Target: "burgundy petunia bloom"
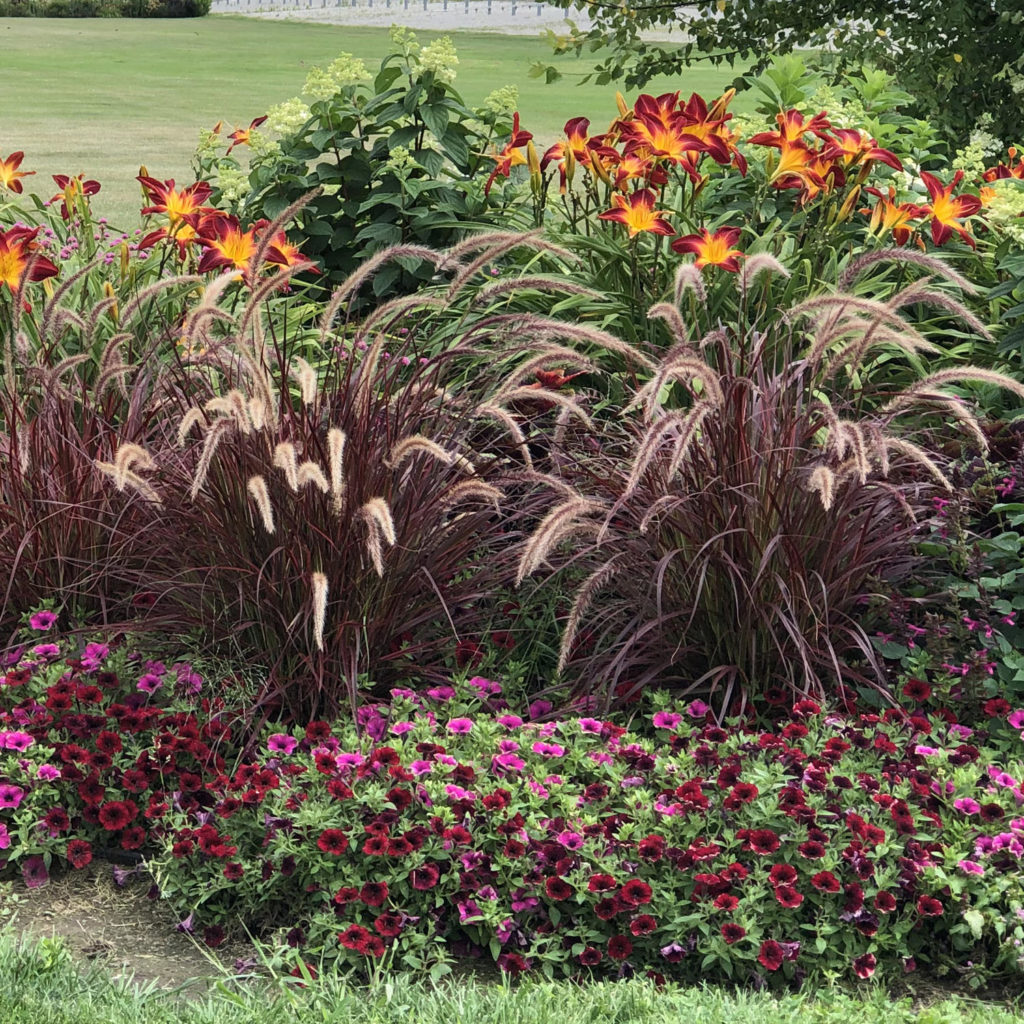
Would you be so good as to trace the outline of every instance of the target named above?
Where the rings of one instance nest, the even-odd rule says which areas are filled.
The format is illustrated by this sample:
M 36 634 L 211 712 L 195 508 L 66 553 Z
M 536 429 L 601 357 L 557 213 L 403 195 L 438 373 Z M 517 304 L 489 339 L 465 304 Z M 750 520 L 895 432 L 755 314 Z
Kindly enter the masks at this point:
M 104 804 L 99 808 L 98 819 L 101 826 L 108 831 L 118 831 L 128 826 L 138 813 L 138 809 L 133 803 L 126 801 L 113 801 Z
M 624 960 L 629 957 L 633 950 L 632 942 L 625 936 L 621 935 L 617 935 L 610 938 L 608 944 L 608 954 L 611 959 Z
M 362 952 L 366 950 L 367 941 L 371 938 L 371 933 L 365 928 L 356 924 L 352 924 L 343 932 L 338 934 L 339 942 L 346 948 Z
M 651 902 L 652 892 L 650 885 L 638 879 L 632 879 L 623 886 L 619 897 L 625 906 L 634 907 Z
M 409 880 L 411 885 L 414 890 L 425 891 L 434 888 L 438 883 L 440 876 L 440 872 L 436 866 L 428 863 L 418 868 L 412 870 L 409 875 Z
M 69 864 L 76 869 L 81 869 L 86 867 L 92 860 L 93 855 L 91 845 L 87 841 L 79 839 L 69 841 L 66 854 Z
M 359 894 L 360 900 L 368 906 L 374 907 L 378 907 L 382 906 L 389 896 L 389 889 L 386 882 L 367 882 L 362 887 Z
M 793 885 L 797 880 L 798 874 L 795 868 L 787 864 L 774 864 L 769 871 L 769 878 L 773 886 L 786 885 Z
M 222 945 L 226 938 L 225 930 L 220 925 L 214 925 L 205 928 L 203 936 L 205 944 L 210 948 L 217 948 Z
M 594 911 L 597 917 L 602 920 L 611 920 L 618 914 L 621 908 L 617 898 L 607 898 L 599 901 L 595 904 Z
M 549 877 L 545 883 L 545 889 L 549 898 L 556 901 L 562 901 L 568 899 L 574 894 L 574 890 L 570 884 L 558 877 Z
M 799 907 L 804 900 L 804 896 L 792 886 L 786 885 L 782 885 L 775 888 L 775 898 L 784 908 L 793 909 Z
M 880 913 L 887 914 L 893 912 L 896 908 L 897 902 L 894 896 L 890 893 L 884 890 L 878 892 L 874 898 L 873 903 L 874 909 Z
M 934 917 L 941 916 L 944 911 L 942 903 L 936 898 L 923 895 L 919 899 L 917 905 L 918 912 L 925 917 Z
M 586 966 L 595 966 L 600 963 L 603 958 L 602 952 L 598 949 L 589 945 L 580 953 L 578 958 L 581 965 Z
M 652 934 L 658 927 L 656 919 L 653 916 L 644 914 L 637 917 L 630 923 L 630 931 L 632 935 L 638 937 Z
M 229 862 L 224 867 L 223 872 L 224 878 L 230 881 L 235 881 L 241 879 L 244 874 L 244 868 L 242 864 L 238 862 Z
M 721 893 L 715 897 L 713 902 L 716 909 L 728 912 L 735 910 L 739 903 L 739 899 L 734 895 L 727 893 Z
M 402 915 L 392 912 L 384 912 L 374 922 L 374 929 L 383 937 L 396 937 L 402 932 Z
M 722 925 L 720 931 L 726 943 L 730 945 L 740 940 L 746 936 L 746 929 L 732 921 Z
M 777 971 L 782 965 L 784 957 L 784 952 L 780 944 L 773 940 L 765 940 L 761 945 L 758 960 L 768 971 Z
M 822 843 L 815 841 L 808 841 L 799 844 L 797 848 L 800 855 L 806 859 L 815 860 L 824 858 L 826 850 Z
M 612 876 L 605 874 L 593 874 L 588 881 L 588 890 L 591 892 L 604 892 L 613 891 L 618 888 L 618 883 Z
M 874 954 L 867 953 L 857 957 L 852 961 L 852 965 L 854 972 L 858 978 L 867 979 L 871 977 L 875 972 L 877 964 L 877 960 Z

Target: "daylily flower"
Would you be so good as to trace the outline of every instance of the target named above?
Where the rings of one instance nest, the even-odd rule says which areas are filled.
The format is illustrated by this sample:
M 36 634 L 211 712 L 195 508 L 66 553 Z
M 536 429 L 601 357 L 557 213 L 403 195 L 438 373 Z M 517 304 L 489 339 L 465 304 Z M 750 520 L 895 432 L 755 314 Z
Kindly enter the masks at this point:
M 922 207 L 923 215 L 931 214 L 931 234 L 935 245 L 943 245 L 955 230 L 967 244 L 975 249 L 975 243 L 968 230 L 960 221 L 964 218 L 974 215 L 981 209 L 981 202 L 978 197 L 967 195 L 953 196 L 953 192 L 965 174 L 959 169 L 948 186 L 943 186 L 935 176 L 925 171 L 921 171 L 921 178 L 925 185 L 932 201 L 930 205 Z
M 165 214 L 172 230 L 190 216 L 207 212 L 203 208 L 204 203 L 211 193 L 212 189 L 208 182 L 202 181 L 196 182 L 180 190 L 176 189 L 174 179 L 168 179 L 163 182 L 149 176 L 139 175 L 137 179 L 151 204 L 141 210 L 141 215 L 158 214 Z
M 862 175 L 874 161 L 883 162 L 895 170 L 903 170 L 902 164 L 892 152 L 878 146 L 874 139 L 865 136 L 855 129 L 833 129 L 833 147 L 842 158 L 847 167 L 858 165 L 862 170 Z
M 59 269 L 46 257 L 39 255 L 34 240 L 40 228 L 17 226 L 0 233 L 0 284 L 6 284 L 12 293 L 16 293 L 25 281 L 36 281 L 55 276 Z M 46 628 L 36 626 L 32 628 Z M 44 613 L 36 613 L 40 616 Z
M 236 218 L 228 216 L 210 217 L 202 218 L 197 229 L 200 244 L 204 246 L 205 250 L 197 268 L 199 273 L 223 267 L 234 267 L 243 273 L 249 270 L 251 260 L 258 248 L 255 239 L 256 225 L 250 227 L 248 231 L 243 231 Z
M 249 145 L 252 131 L 264 123 L 267 119 L 267 114 L 254 119 L 246 129 L 239 129 L 229 134 L 228 138 L 233 140 L 227 151 L 228 155 L 237 145 Z M 220 125 L 218 122 L 218 130 Z
M 631 237 L 641 232 L 649 232 L 661 235 L 671 235 L 675 232 L 671 225 L 665 218 L 665 211 L 658 211 L 654 209 L 656 195 L 651 189 L 643 189 L 632 193 L 627 197 L 617 193 L 612 196 L 613 209 L 599 213 L 598 218 L 625 224 Z
M 984 171 L 983 180 L 987 182 L 1011 178 L 1024 179 L 1024 159 L 1014 162 L 1018 154 L 1016 147 L 1010 146 L 1008 150 L 1009 163 L 1001 162 L 994 167 Z M 14 154 L 11 159 L 15 156 L 20 156 L 20 154 Z
M 24 190 L 20 178 L 36 173 L 35 171 L 23 172 L 18 170 L 24 156 L 22 151 L 12 152 L 6 159 L 0 159 L 0 185 L 12 192 L 19 194 Z
M 100 183 L 92 179 L 84 180 L 84 174 L 73 176 L 59 174 L 51 176 L 61 191 L 51 199 L 51 203 L 61 199 L 61 215 L 64 220 L 69 220 L 69 207 L 76 205 L 78 198 L 86 198 L 96 194 L 101 188 Z
M 870 188 L 866 190 L 879 198 L 874 208 L 862 210 L 862 214 L 870 212 L 869 233 L 880 238 L 891 233 L 894 242 L 898 245 L 905 245 L 914 230 L 909 226 L 912 221 L 921 218 L 928 212 L 927 208 L 911 203 L 895 203 L 895 189 L 890 187 L 886 196 L 877 189 Z
M 713 233 L 706 228 L 702 228 L 699 234 L 685 236 L 674 240 L 671 244 L 672 250 L 682 253 L 692 253 L 696 255 L 695 265 L 699 268 L 707 266 L 718 266 L 730 272 L 737 272 L 739 268 L 738 260 L 743 254 L 740 250 L 733 248 L 741 233 L 741 229 L 724 227 L 718 229 Z
M 496 166 L 489 177 L 485 186 L 485 195 L 489 194 L 494 181 L 499 174 L 506 178 L 510 177 L 511 167 L 527 164 L 527 157 L 519 150 L 533 139 L 532 133 L 520 129 L 520 118 L 519 113 L 515 112 L 513 118 L 513 127 L 510 139 L 502 149 L 488 158 L 495 160 Z
M 827 139 L 831 125 L 824 110 L 805 123 L 802 112 L 795 109 L 790 109 L 775 116 L 780 130 L 758 133 L 754 135 L 748 140 L 751 144 L 769 146 L 782 149 L 786 144 L 801 143 L 805 133 L 811 133 L 822 139 Z

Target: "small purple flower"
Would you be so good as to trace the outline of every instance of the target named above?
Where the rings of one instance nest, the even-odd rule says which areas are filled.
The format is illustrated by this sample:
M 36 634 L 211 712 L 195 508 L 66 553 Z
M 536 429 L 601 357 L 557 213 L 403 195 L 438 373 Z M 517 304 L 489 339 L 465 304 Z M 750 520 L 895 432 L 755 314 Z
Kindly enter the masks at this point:
M 294 737 L 290 735 L 282 733 L 270 735 L 267 744 L 267 748 L 269 752 L 287 756 L 293 754 L 298 745 L 298 740 Z
M 506 944 L 515 932 L 516 928 L 515 922 L 513 918 L 507 918 L 496 926 L 495 935 L 501 945 Z
M 969 815 L 973 815 L 979 813 L 981 808 L 979 803 L 971 798 L 967 797 L 963 797 L 954 801 L 954 808 L 963 813 Z
M 34 741 L 32 736 L 24 732 L 9 732 L 5 733 L 0 733 L 0 749 L 5 749 L 18 752 L 24 752 L 32 745 Z
M 552 710 L 553 706 L 548 700 L 536 700 L 529 705 L 529 714 L 531 719 L 536 719 L 548 713 Z
M 565 753 L 565 748 L 557 744 L 538 741 L 533 744 L 531 748 L 533 752 L 545 757 L 562 757 Z
M 445 685 L 431 688 L 426 691 L 428 697 L 439 702 L 446 702 L 452 699 L 455 695 L 455 691 L 453 687 Z
M 476 898 L 490 902 L 494 902 L 498 900 L 499 896 L 497 890 L 491 885 L 485 885 L 478 890 L 475 894 Z
M 140 677 L 137 683 L 137 689 L 142 692 L 152 695 L 163 685 L 161 677 L 153 673 L 147 673 Z
M 511 906 L 512 912 L 518 912 L 535 908 L 540 901 L 535 897 L 525 895 L 525 890 L 520 889 L 515 891 L 512 897 Z
M 523 725 L 523 719 L 517 715 L 511 714 L 505 714 L 497 718 L 496 722 L 504 727 L 509 729 L 518 728 Z
M 498 751 L 503 754 L 518 751 L 520 748 L 520 744 L 513 740 L 505 738 L 501 740 L 498 745 Z
M 99 669 L 109 654 L 109 646 L 101 643 L 92 642 L 87 644 L 81 658 L 82 667 L 86 671 L 95 671 Z
M 8 832 L 7 827 L 4 823 L 0 822 L 0 850 L 8 849 L 11 845 L 11 840 Z
M 61 778 L 61 770 L 54 766 L 49 764 L 41 764 L 37 770 L 36 775 L 37 779 L 43 781 L 53 781 Z
M 977 862 L 964 859 L 957 862 L 957 866 L 966 873 L 980 876 L 985 874 L 985 868 Z
M 432 763 L 424 760 L 417 760 L 410 763 L 409 770 L 412 774 L 418 777 L 431 772 L 433 767 Z
M 415 728 L 414 722 L 405 721 L 393 723 L 390 728 L 391 734 L 398 736 L 403 735 Z
M 686 955 L 686 949 L 677 942 L 673 942 L 659 949 L 661 954 L 669 963 L 677 963 L 683 959 Z
M 27 858 L 22 865 L 22 873 L 24 882 L 27 888 L 32 889 L 38 888 L 47 884 L 49 880 L 49 875 L 42 856 L 34 855 Z
M 466 718 L 458 718 L 450 720 L 447 726 L 447 730 L 451 733 L 458 735 L 462 735 L 467 734 L 473 730 L 473 720 Z
M 30 617 L 29 624 L 32 629 L 38 631 L 45 631 L 51 628 L 57 620 L 57 614 L 48 610 L 43 610 L 35 613 Z
M 483 864 L 486 855 L 479 851 L 469 851 L 460 857 L 460 861 L 465 871 L 471 871 Z
M 569 830 L 565 830 L 556 837 L 556 841 L 566 849 L 572 851 L 579 850 L 585 843 L 584 837 L 580 834 Z
M 686 710 L 689 717 L 697 719 L 704 718 L 711 707 L 701 700 L 695 700 L 688 705 Z
M 482 914 L 478 905 L 475 901 L 471 899 L 461 900 L 456 902 L 459 912 L 459 918 L 461 923 L 474 922 L 482 918 Z
M 0 784 L 0 809 L 5 808 L 17 809 L 19 806 L 24 796 L 24 790 L 21 788 L 12 784 Z
M 193 671 L 192 666 L 184 662 L 173 666 L 176 673 L 177 681 L 177 686 L 180 691 L 188 695 L 197 695 L 201 690 L 203 682 L 203 677 L 199 674 Z
M 473 677 L 468 680 L 468 685 L 474 688 L 481 695 L 498 695 L 503 691 L 500 683 L 481 677 Z
M 578 720 L 578 725 L 581 732 L 587 734 L 600 735 L 604 724 L 599 720 L 592 718 L 582 718 Z
M 32 655 L 44 661 L 48 661 L 60 655 L 60 649 L 59 645 L 52 643 L 45 643 L 34 646 L 31 651 Z
M 652 721 L 655 727 L 672 731 L 676 730 L 682 720 L 682 715 L 674 712 L 661 711 L 654 714 Z
M 190 913 L 186 918 L 179 922 L 175 927 L 175 931 L 191 934 L 194 932 L 194 913 Z

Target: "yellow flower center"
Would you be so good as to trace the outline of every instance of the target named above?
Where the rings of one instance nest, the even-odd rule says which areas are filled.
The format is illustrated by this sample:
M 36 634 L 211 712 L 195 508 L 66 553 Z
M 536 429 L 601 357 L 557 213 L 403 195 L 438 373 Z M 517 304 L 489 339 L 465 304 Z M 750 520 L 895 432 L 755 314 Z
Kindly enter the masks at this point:
M 13 289 L 17 288 L 25 265 L 25 261 L 19 248 L 12 249 L 0 248 L 0 282 L 6 282 Z

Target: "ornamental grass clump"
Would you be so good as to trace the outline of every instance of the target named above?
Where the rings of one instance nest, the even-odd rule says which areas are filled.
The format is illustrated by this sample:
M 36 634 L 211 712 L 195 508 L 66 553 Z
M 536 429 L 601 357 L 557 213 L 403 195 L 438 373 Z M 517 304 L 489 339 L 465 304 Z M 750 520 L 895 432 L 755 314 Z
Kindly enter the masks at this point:
M 535 316 L 534 330 L 524 340 L 521 315 L 503 312 L 504 291 L 477 287 L 482 270 L 518 245 L 545 246 L 539 239 L 501 235 L 476 237 L 447 252 L 401 245 L 371 260 L 333 294 L 314 339 L 286 329 L 263 306 L 296 269 L 266 279 L 234 314 L 224 307 L 231 274 L 210 283 L 184 327 L 185 348 L 193 354 L 180 385 L 190 404 L 174 424 L 180 449 L 146 454 L 133 448 L 97 467 L 121 490 L 153 489 L 166 507 L 180 549 L 162 571 L 184 623 L 191 619 L 211 641 L 235 644 L 239 658 L 263 674 L 257 702 L 303 717 L 358 704 L 360 693 L 395 678 L 437 676 L 467 633 L 477 636 L 482 604 L 511 584 L 524 518 L 541 496 L 521 415 L 512 415 L 510 403 L 540 397 L 523 382 L 551 359 L 585 365 L 589 361 L 551 340 L 574 326 Z M 364 317 L 351 317 L 352 300 L 390 260 L 431 260 L 446 287 L 390 301 Z M 447 341 L 440 352 L 432 335 L 435 319 Z M 544 408 L 568 402 L 554 392 Z
M 970 367 L 939 371 L 892 389 L 893 363 L 903 374 L 938 348 L 916 331 L 907 312 L 920 304 L 936 304 L 975 330 L 985 330 L 950 292 L 923 278 L 882 299 L 839 290 L 814 296 L 779 312 L 770 301 L 772 277 L 786 274 L 774 257 L 750 256 L 738 280 L 736 313 L 724 324 L 706 316 L 704 282 L 691 264 L 680 268 L 675 303 L 660 303 L 649 314 L 667 323 L 674 341 L 646 380 L 641 379 L 617 433 L 562 464 L 563 479 L 571 484 L 534 532 L 520 559 L 519 580 L 549 563 L 586 576 L 574 596 L 563 634 L 560 663 L 574 694 L 599 694 L 606 703 L 657 683 L 710 699 L 723 711 L 781 687 L 793 699 L 828 694 L 842 679 L 886 693 L 885 675 L 869 641 L 868 602 L 883 582 L 898 579 L 910 569 L 916 524 L 933 492 L 953 489 L 935 445 L 941 423 L 961 430 L 968 444 L 984 449 L 985 438 L 968 406 L 947 389 L 970 379 L 996 385 L 1024 398 L 1024 387 L 1001 373 Z M 848 284 L 880 258 L 872 253 L 846 270 Z M 950 278 L 940 261 L 920 256 L 930 275 Z

